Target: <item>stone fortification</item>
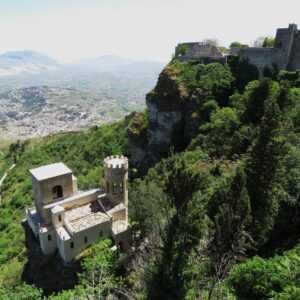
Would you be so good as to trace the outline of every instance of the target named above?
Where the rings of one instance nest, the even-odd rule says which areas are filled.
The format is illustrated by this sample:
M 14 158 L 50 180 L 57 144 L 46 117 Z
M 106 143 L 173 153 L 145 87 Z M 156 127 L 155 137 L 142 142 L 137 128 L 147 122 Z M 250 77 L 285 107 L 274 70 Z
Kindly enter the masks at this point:
M 297 24 L 289 24 L 289 28 L 281 28 L 277 29 L 274 47 L 270 48 L 241 48 L 237 53 L 241 58 L 245 58 L 258 67 L 259 71 L 262 73 L 264 68 L 267 67 L 271 69 L 275 67 L 280 70 L 287 70 L 292 71 L 300 69 L 300 32 L 297 28 Z
M 123 156 L 109 156 L 104 161 L 106 188 L 105 194 L 100 194 L 100 189 L 96 189 L 85 191 L 77 191 L 77 181 L 71 170 L 62 163 L 58 163 L 40 167 L 36 169 L 30 170 L 32 177 L 32 182 L 35 207 L 26 210 L 27 223 L 38 240 L 41 247 L 42 252 L 47 255 L 51 255 L 57 252 L 65 262 L 70 262 L 78 253 L 91 244 L 107 237 L 112 237 L 120 250 L 125 250 L 129 247 L 131 238 L 131 231 L 128 222 L 128 159 Z
M 262 47 L 254 48 L 256 47 L 244 48 L 235 48 L 231 49 L 229 55 L 236 55 L 243 59 L 248 59 L 253 64 L 257 66 L 261 75 L 266 67 L 271 70 L 275 68 L 279 70 L 285 70 L 294 71 L 300 69 L 300 32 L 297 28 L 297 24 L 289 24 L 288 28 L 278 28 L 276 34 L 275 43 L 274 47 Z M 189 50 L 177 57 L 179 60 L 190 59 L 211 59 L 206 62 L 218 62 L 222 63 L 226 62 L 227 56 L 223 56 L 216 47 L 199 43 L 183 43 L 176 46 L 185 45 Z

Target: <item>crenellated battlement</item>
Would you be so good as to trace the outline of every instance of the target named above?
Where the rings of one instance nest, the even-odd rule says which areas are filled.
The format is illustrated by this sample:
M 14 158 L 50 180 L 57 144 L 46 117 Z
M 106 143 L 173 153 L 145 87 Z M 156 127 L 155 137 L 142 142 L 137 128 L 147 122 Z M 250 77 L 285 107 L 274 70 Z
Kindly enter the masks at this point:
M 115 155 L 113 156 L 109 156 L 104 159 L 104 166 L 105 168 L 114 169 L 122 169 L 127 170 L 128 168 L 128 158 L 124 156 Z

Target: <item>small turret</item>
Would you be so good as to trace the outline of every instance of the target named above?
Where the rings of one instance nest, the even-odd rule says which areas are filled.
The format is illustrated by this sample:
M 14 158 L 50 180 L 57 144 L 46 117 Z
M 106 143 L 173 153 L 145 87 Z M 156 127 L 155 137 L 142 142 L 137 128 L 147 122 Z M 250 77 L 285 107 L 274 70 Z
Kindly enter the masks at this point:
M 106 194 L 109 199 L 116 205 L 122 203 L 127 207 L 128 205 L 128 159 L 123 156 L 116 155 L 114 156 L 109 156 L 104 159 L 104 167 L 106 186 Z

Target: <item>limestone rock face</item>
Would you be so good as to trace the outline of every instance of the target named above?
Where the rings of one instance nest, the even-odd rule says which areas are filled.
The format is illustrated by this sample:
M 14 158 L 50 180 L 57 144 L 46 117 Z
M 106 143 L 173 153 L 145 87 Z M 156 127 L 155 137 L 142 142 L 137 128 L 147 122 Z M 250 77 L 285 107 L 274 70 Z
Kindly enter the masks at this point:
M 152 103 L 147 101 L 148 112 L 149 118 L 148 136 L 148 149 L 152 150 L 153 154 L 159 156 L 159 152 L 164 150 L 168 150 L 168 149 L 172 144 L 172 138 L 174 127 L 178 123 L 182 122 L 183 118 L 183 113 L 180 111 L 160 111 L 159 107 L 156 103 Z
M 144 128 L 143 136 L 137 136 L 132 134 L 132 130 L 128 130 L 129 144 L 133 164 L 141 166 L 142 165 L 147 167 L 151 166 L 158 160 L 169 153 L 170 147 L 180 148 L 179 144 L 184 144 L 194 136 L 194 129 L 199 127 L 199 120 L 190 116 L 195 110 L 197 105 L 196 101 L 191 101 L 191 96 L 186 88 L 178 83 L 176 79 L 176 75 L 172 74 L 167 66 L 160 75 L 156 87 L 146 95 L 147 115 L 148 121 L 147 128 Z M 136 122 L 132 122 L 136 125 Z

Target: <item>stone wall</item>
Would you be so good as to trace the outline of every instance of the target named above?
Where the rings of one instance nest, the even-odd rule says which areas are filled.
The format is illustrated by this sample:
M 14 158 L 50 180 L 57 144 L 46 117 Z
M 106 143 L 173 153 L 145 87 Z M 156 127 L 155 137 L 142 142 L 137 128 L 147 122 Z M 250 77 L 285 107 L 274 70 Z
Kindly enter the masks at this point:
M 106 221 L 81 231 L 77 232 L 68 240 L 62 240 L 57 233 L 57 243 L 59 252 L 62 258 L 67 262 L 71 261 L 74 256 L 79 253 L 90 245 L 103 239 L 111 236 L 111 228 L 112 224 L 110 220 Z M 85 244 L 85 238 L 87 238 L 87 242 Z M 71 247 L 71 243 L 73 243 L 74 247 Z
M 259 70 L 261 75 L 263 70 L 266 66 L 272 69 L 272 65 L 276 64 L 279 70 L 290 70 L 292 71 L 300 69 L 300 32 L 295 24 L 290 24 L 288 28 L 281 28 L 277 29 L 274 48 L 241 48 L 237 54 L 242 58 L 248 58 L 250 62 L 257 66 Z
M 263 72 L 264 67 L 268 67 L 272 70 L 273 64 L 277 65 L 279 69 L 286 69 L 286 61 L 281 49 L 275 48 L 241 48 L 240 52 L 239 50 L 239 55 L 241 59 L 249 59 L 249 60 L 252 64 L 256 65 L 260 73 L 261 76 Z

